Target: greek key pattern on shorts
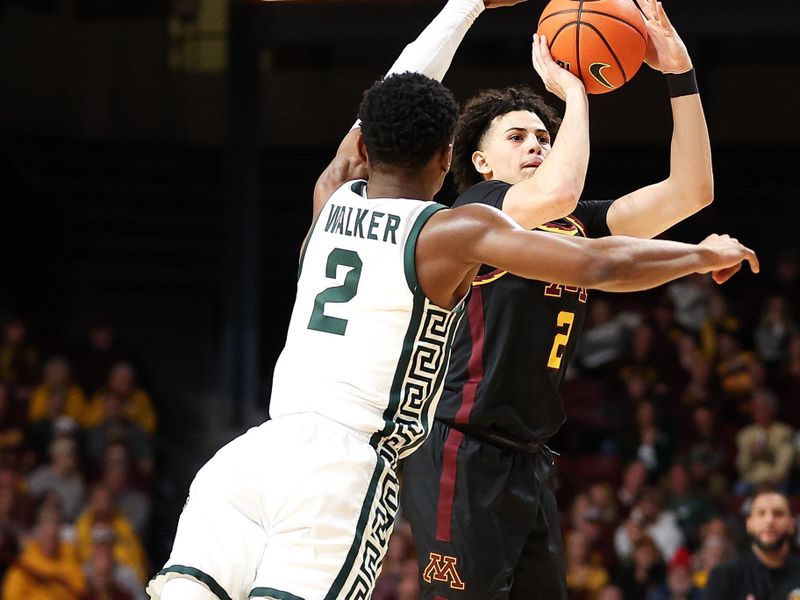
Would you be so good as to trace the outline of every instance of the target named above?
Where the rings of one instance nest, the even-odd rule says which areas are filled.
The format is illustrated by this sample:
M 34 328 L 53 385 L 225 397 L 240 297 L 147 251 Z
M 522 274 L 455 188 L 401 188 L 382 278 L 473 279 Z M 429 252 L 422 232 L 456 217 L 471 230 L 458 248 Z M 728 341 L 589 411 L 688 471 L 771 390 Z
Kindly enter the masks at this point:
M 375 585 L 378 573 L 386 551 L 399 504 L 399 485 L 393 468 L 389 463 L 385 463 L 385 467 L 381 473 L 376 495 L 370 510 L 370 517 L 364 535 L 359 553 L 361 559 L 353 580 L 346 593 L 339 596 L 351 600 L 366 600 L 370 597 Z
M 444 378 L 442 370 L 446 368 L 449 354 L 449 341 L 453 329 L 460 319 L 461 309 L 449 311 L 437 307 L 426 300 L 425 306 L 407 371 L 400 390 L 400 400 L 395 413 L 387 418 L 393 425 L 391 432 L 384 435 L 377 447 L 377 452 L 393 465 L 397 463 L 398 458 L 421 443 L 427 434 L 428 428 L 427 420 L 435 407 L 430 406 L 433 399 L 438 397 Z

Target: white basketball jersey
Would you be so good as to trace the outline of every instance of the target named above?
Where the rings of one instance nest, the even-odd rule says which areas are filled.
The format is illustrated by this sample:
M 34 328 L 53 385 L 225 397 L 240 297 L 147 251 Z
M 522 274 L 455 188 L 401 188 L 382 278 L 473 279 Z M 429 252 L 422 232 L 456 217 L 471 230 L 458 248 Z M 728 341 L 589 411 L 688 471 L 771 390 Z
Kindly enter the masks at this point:
M 270 408 L 271 418 L 297 413 L 316 413 L 360 431 L 372 434 L 370 443 L 392 462 L 412 452 L 425 438 L 443 387 L 452 338 L 463 311 L 463 300 L 451 311 L 433 305 L 420 290 L 416 277 L 415 254 L 417 236 L 429 217 L 444 206 L 435 203 L 405 199 L 365 199 L 366 181 L 354 181 L 342 186 L 331 196 L 314 225 L 301 258 L 297 294 L 285 346 L 275 367 Z

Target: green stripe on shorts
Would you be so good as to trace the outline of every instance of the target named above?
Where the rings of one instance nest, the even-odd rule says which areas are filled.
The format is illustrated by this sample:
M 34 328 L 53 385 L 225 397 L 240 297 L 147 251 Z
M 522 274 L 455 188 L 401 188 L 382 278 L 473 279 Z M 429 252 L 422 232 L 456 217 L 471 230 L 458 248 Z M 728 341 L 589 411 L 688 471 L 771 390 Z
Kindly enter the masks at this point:
M 170 573 L 176 573 L 190 576 L 207 586 L 211 592 L 215 594 L 220 600 L 232 600 L 225 590 L 209 575 L 195 568 L 182 565 L 172 565 L 156 573 L 156 577 Z

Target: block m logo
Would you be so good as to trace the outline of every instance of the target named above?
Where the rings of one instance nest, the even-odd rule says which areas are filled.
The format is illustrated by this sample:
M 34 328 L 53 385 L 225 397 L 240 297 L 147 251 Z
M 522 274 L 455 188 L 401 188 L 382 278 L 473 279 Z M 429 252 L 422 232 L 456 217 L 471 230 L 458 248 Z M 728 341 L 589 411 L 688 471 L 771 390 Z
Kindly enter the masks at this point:
M 429 562 L 423 573 L 423 579 L 430 584 L 432 581 L 448 582 L 450 587 L 457 590 L 464 590 L 466 586 L 459 576 L 456 568 L 457 562 L 457 558 L 449 556 L 443 556 L 437 553 L 431 552 Z

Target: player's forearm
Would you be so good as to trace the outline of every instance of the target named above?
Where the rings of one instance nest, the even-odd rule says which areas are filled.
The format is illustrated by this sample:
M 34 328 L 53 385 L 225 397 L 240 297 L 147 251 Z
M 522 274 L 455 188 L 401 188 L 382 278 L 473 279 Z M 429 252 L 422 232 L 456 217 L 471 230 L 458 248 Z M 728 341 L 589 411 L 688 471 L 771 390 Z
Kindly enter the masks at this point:
M 596 260 L 606 266 L 599 271 L 604 273 L 604 280 L 596 283 L 595 287 L 604 291 L 623 292 L 649 289 L 690 274 L 708 272 L 717 268 L 718 256 L 716 252 L 708 247 L 664 240 L 644 240 L 623 236 L 614 236 L 592 240 Z
M 686 217 L 712 202 L 714 192 L 711 150 L 708 130 L 699 94 L 692 94 L 671 99 L 674 126 L 671 144 L 670 175 L 667 182 L 671 190 L 670 201 L 685 205 Z
M 568 211 L 561 215 L 554 215 L 553 218 L 563 217 L 572 211 L 580 198 L 586 178 L 586 171 L 589 165 L 589 102 L 582 88 L 577 88 L 567 94 L 567 104 L 557 137 L 546 159 L 536 171 L 530 182 L 533 193 L 560 190 Z
M 569 92 L 566 99 L 566 110 L 556 139 L 550 152 L 531 178 L 516 184 L 509 193 L 519 194 L 520 201 L 516 210 L 520 215 L 513 215 L 518 222 L 527 228 L 532 228 L 545 222 L 566 216 L 573 211 L 583 190 L 587 171 L 590 151 L 589 134 L 589 113 L 587 97 L 582 87 Z M 545 214 L 541 207 L 550 207 L 551 214 Z
M 457 49 L 471 25 L 484 9 L 483 0 L 449 0 L 443 9 L 423 31 L 414 42 L 407 45 L 386 75 L 408 71 L 421 73 L 427 76 L 441 81 L 448 70 Z

